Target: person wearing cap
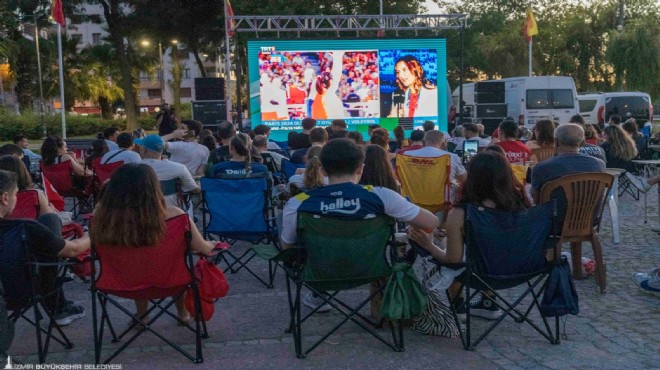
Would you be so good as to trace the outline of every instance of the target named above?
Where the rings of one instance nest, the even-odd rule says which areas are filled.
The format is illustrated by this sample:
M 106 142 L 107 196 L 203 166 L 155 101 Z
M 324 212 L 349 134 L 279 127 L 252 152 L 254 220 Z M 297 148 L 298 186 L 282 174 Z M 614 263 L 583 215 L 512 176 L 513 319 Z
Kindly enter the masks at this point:
M 132 133 L 122 133 L 117 136 L 117 144 L 119 147 L 118 149 L 109 151 L 102 156 L 100 163 L 103 164 L 109 164 L 121 161 L 125 164 L 132 163 L 137 163 L 141 161 L 141 157 L 137 152 L 133 151 L 134 146 L 133 137 Z
M 163 137 L 151 134 L 142 139 L 137 139 L 133 142 L 139 146 L 139 152 L 142 159 L 142 163 L 146 164 L 153 168 L 159 181 L 165 181 L 175 179 L 180 181 L 182 191 L 190 193 L 199 193 L 200 189 L 196 183 L 188 170 L 183 164 L 168 160 L 162 160 L 162 154 L 165 148 L 165 142 Z M 169 206 L 178 206 L 177 194 L 173 194 L 165 197 L 166 201 Z
M 165 149 L 171 153 L 171 160 L 184 165 L 189 170 L 192 175 L 202 175 L 209 158 L 210 152 L 207 147 L 197 142 L 197 138 L 202 129 L 201 122 L 194 120 L 186 120 L 182 122 L 182 130 L 175 130 L 172 134 L 176 138 L 182 138 L 184 141 L 179 141 L 165 142 Z M 169 135 L 163 138 L 166 141 Z

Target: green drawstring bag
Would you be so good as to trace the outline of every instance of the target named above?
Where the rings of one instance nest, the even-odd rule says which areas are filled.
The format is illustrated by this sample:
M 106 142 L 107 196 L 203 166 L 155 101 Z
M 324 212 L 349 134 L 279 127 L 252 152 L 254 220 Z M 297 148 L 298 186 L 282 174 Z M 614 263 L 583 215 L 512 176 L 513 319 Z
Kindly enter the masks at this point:
M 427 298 L 410 264 L 401 262 L 395 264 L 392 268 L 393 272 L 388 281 L 384 290 L 381 308 L 381 317 L 393 320 L 404 319 L 408 319 L 419 316 L 423 311 L 427 304 Z

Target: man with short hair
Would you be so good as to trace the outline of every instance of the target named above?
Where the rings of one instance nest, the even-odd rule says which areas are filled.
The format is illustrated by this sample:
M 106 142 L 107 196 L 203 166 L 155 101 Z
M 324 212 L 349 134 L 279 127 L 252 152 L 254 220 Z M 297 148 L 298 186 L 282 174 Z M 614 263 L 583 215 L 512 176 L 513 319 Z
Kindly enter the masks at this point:
M 125 164 L 132 163 L 137 163 L 141 161 L 141 157 L 137 152 L 133 151 L 134 146 L 133 139 L 133 135 L 130 133 L 120 133 L 117 138 L 117 142 L 119 149 L 110 151 L 103 155 L 100 162 L 102 164 L 109 164 L 121 161 Z
M 28 168 L 30 172 L 39 172 L 39 161 L 41 160 L 41 156 L 28 149 L 29 142 L 27 136 L 23 134 L 18 134 L 13 137 L 13 143 L 21 148 L 24 154 L 28 159 L 25 164 L 29 163 Z
M 166 143 L 165 148 L 172 154 L 170 160 L 185 165 L 192 175 L 203 175 L 204 171 L 209 158 L 210 152 L 207 147 L 197 142 L 197 138 L 202 128 L 201 122 L 194 120 L 186 120 L 182 122 L 183 141 L 174 141 Z M 174 138 L 179 138 L 175 134 Z M 179 132 L 175 130 L 173 133 Z
M 455 154 L 445 150 L 445 137 L 443 133 L 437 130 L 430 130 L 425 133 L 423 141 L 424 148 L 407 151 L 404 153 L 409 156 L 429 158 L 427 157 L 439 157 L 445 155 L 449 155 L 451 169 L 450 178 L 453 183 L 464 183 L 467 177 L 467 173 L 459 157 Z
M 500 141 L 496 144 L 504 149 L 507 160 L 512 164 L 525 164 L 531 161 L 535 161 L 535 157 L 530 149 L 522 142 L 518 139 L 518 124 L 512 120 L 506 119 L 499 124 L 499 137 Z
M 620 125 L 621 123 L 621 116 L 617 115 L 611 115 L 608 122 L 609 125 Z
M 328 135 L 325 129 L 320 127 L 316 127 L 310 131 L 309 138 L 312 146 L 323 146 L 327 143 L 328 139 Z M 305 158 L 309 149 L 310 148 L 303 148 L 296 150 L 291 154 L 290 161 L 293 163 L 301 164 L 305 163 Z
M 266 137 L 267 141 L 267 148 L 270 150 L 276 150 L 281 149 L 279 145 L 274 142 L 269 140 L 269 137 L 271 132 L 271 128 L 264 124 L 262 124 L 255 127 L 253 131 L 255 136 L 258 135 L 262 135 Z
M 316 120 L 312 118 L 304 118 L 301 123 L 303 131 L 299 133 L 297 139 L 301 148 L 308 148 L 312 145 L 311 141 L 309 137 L 311 132 L 316 126 Z
M 532 170 L 531 180 L 532 190 L 532 196 L 536 204 L 539 202 L 540 192 L 543 186 L 550 181 L 569 174 L 587 172 L 605 172 L 606 168 L 604 162 L 591 156 L 580 153 L 580 147 L 584 141 L 584 131 L 580 125 L 568 123 L 558 126 L 555 130 L 555 144 L 557 155 L 551 158 L 537 164 Z M 559 199 L 558 210 L 566 209 L 566 201 L 564 197 L 563 205 Z
M 162 154 L 165 148 L 165 142 L 163 138 L 157 135 L 149 135 L 144 138 L 135 140 L 135 144 L 139 146 L 139 152 L 142 159 L 142 163 L 146 164 L 153 168 L 159 181 L 165 181 L 175 179 L 180 181 L 182 192 L 199 193 L 200 189 L 194 180 L 189 170 L 183 164 L 168 160 L 162 160 Z M 168 205 L 173 206 L 179 206 L 177 194 L 172 194 L 165 197 Z
M 61 222 L 55 213 L 47 213 L 42 215 L 36 220 L 11 220 L 7 219 L 16 206 L 18 188 L 16 174 L 0 169 L 0 237 L 14 228 L 17 222 L 24 223 L 26 248 L 32 253 L 37 262 L 48 263 L 56 263 L 61 258 L 68 258 L 80 255 L 90 249 L 90 238 L 86 235 L 80 239 L 66 240 L 61 237 Z M 53 313 L 56 324 L 60 326 L 69 325 L 74 321 L 85 316 L 85 311 L 82 306 L 75 305 L 65 299 L 62 287 L 56 284 L 58 271 L 56 266 L 47 266 L 40 269 L 40 284 L 38 288 L 44 297 L 44 305 Z M 52 312 L 56 306 L 58 312 Z
M 463 133 L 466 140 L 470 140 L 477 141 L 480 148 L 484 148 L 490 145 L 490 141 L 482 138 L 479 135 L 479 128 L 477 124 L 471 123 L 464 123 L 463 126 Z
M 422 127 L 424 132 L 427 132 L 435 129 L 435 123 L 432 121 L 428 120 L 424 122 Z
M 119 146 L 116 144 L 118 129 L 119 128 L 113 127 L 109 128 L 106 128 L 103 132 L 103 136 L 110 151 L 119 149 Z
M 606 155 L 604 149 L 598 145 L 588 144 L 585 139 L 580 147 L 579 152 L 596 158 L 601 160 L 606 164 Z M 584 119 L 580 114 L 576 114 L 570 118 L 569 123 L 576 124 L 580 126 L 584 130 L 585 123 Z
M 252 143 L 254 147 L 264 160 L 264 164 L 267 164 L 265 159 L 268 155 L 273 159 L 276 167 L 274 170 L 278 171 L 281 167 L 281 160 L 287 158 L 280 154 L 280 153 L 268 151 L 268 138 L 263 135 L 256 135 L 254 138 Z
M 348 133 L 347 129 L 347 125 L 345 121 L 342 119 L 334 119 L 336 120 L 332 120 L 331 126 L 332 132 L 332 136 L 328 139 L 344 138 L 346 137 Z
M 396 154 L 402 154 L 406 153 L 410 151 L 417 150 L 423 148 L 423 142 L 425 131 L 417 129 L 412 131 L 410 135 L 410 142 L 408 146 L 399 150 Z
M 222 121 L 219 125 L 217 129 L 217 134 L 221 142 L 221 146 L 217 148 L 217 149 L 210 153 L 209 157 L 209 161 L 214 164 L 224 161 L 229 160 L 230 156 L 229 149 L 229 144 L 231 140 L 236 134 L 236 130 L 233 124 L 226 121 Z

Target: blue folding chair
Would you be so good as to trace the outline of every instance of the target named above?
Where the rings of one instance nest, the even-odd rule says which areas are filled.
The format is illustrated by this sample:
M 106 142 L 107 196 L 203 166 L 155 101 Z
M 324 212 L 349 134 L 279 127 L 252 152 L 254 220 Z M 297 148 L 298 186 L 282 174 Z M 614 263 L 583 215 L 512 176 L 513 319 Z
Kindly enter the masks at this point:
M 248 241 L 253 246 L 238 257 L 228 249 L 219 254 L 216 260 L 222 259 L 229 266 L 224 270 L 235 273 L 244 268 L 268 288 L 272 288 L 277 265 L 272 259 L 280 253 L 279 236 L 276 224 L 275 209 L 271 201 L 271 186 L 272 182 L 268 173 L 256 173 L 248 175 L 230 175 L 220 174 L 215 178 L 201 178 L 201 184 L 203 203 L 203 234 L 208 239 L 215 237 L 232 245 L 239 241 Z M 256 255 L 268 261 L 269 267 L 268 282 L 263 279 L 251 269 L 247 265 Z M 227 255 L 233 260 L 228 260 Z
M 301 164 L 293 163 L 287 159 L 282 159 L 281 164 L 281 171 L 284 175 L 287 180 L 292 176 L 295 175 L 297 169 L 301 168 L 305 168 L 306 166 L 305 164 Z

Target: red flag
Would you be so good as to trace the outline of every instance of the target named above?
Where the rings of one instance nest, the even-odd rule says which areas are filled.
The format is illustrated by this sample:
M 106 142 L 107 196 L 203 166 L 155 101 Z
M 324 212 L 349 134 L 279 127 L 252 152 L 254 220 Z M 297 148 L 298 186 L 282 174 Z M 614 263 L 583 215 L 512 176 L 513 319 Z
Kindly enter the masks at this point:
M 43 183 L 46 195 L 49 202 L 59 211 L 63 211 L 65 206 L 64 200 L 55 189 L 45 176 L 42 175 Z
M 234 36 L 233 28 L 236 26 L 236 22 L 233 20 L 229 21 L 228 19 L 226 23 L 226 28 L 230 38 Z M 230 0 L 226 0 L 226 12 L 225 16 L 226 18 L 235 16 L 234 15 L 233 8 L 232 8 Z
M 66 22 L 65 17 L 63 12 L 62 1 L 63 0 L 53 0 L 52 4 L 51 13 L 53 19 L 63 27 L 64 27 Z

